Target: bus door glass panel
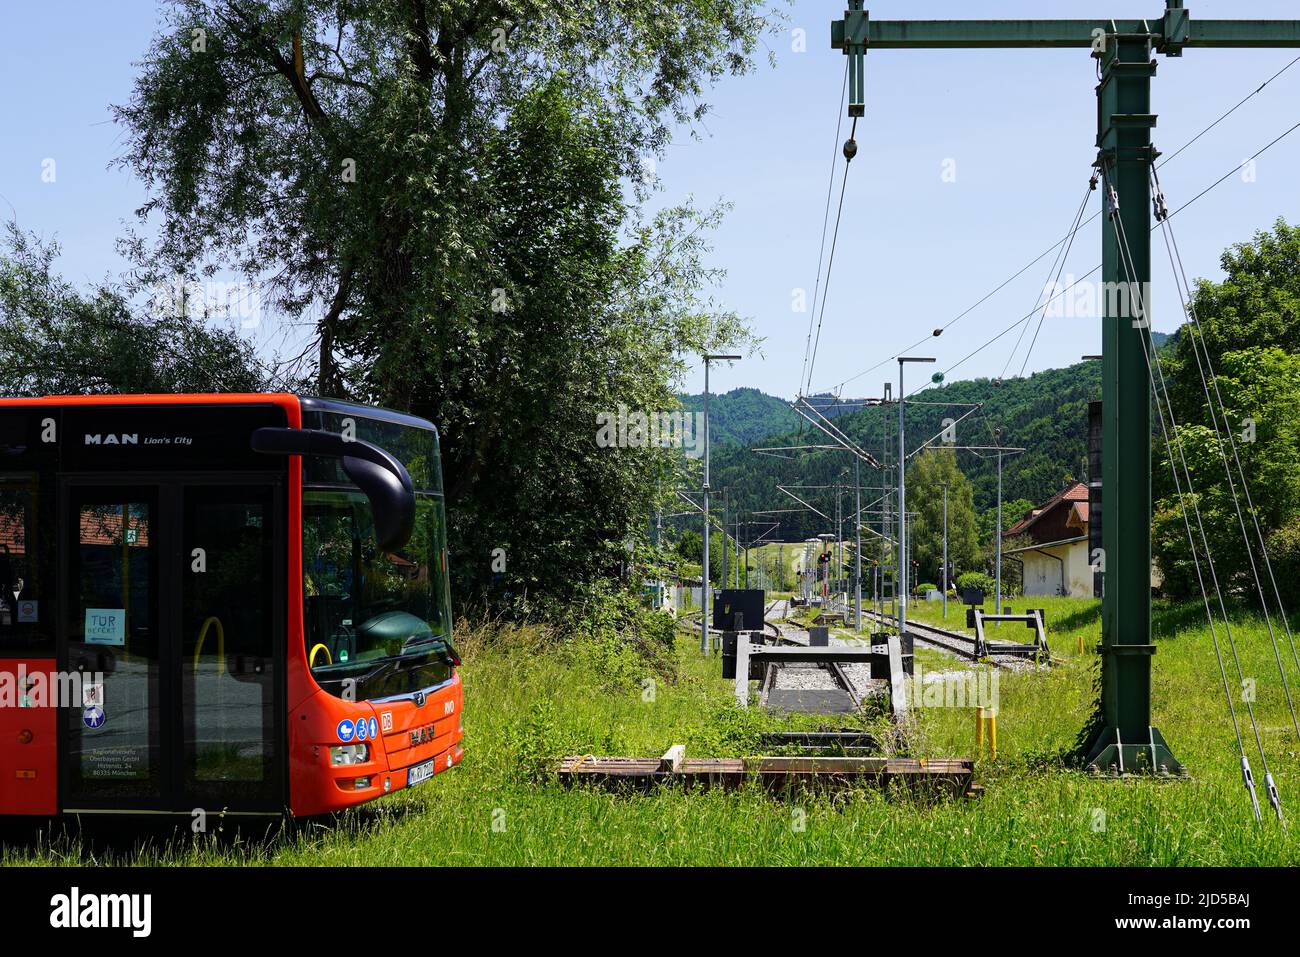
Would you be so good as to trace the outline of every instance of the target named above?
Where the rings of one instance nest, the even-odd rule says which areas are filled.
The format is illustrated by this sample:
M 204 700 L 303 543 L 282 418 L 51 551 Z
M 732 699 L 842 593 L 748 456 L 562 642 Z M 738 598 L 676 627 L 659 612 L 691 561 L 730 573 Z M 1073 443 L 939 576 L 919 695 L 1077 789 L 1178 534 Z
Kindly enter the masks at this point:
M 71 486 L 67 627 L 69 668 L 82 673 L 82 700 L 68 709 L 68 755 L 70 802 L 75 807 L 86 797 L 127 800 L 161 793 L 159 728 L 158 503 L 157 489 L 96 488 Z
M 185 793 L 198 799 L 218 799 L 238 804 L 274 802 L 278 795 L 275 753 L 274 641 L 278 632 L 272 590 L 279 580 L 274 573 L 273 489 L 269 486 L 255 487 L 185 487 L 183 527 L 185 574 L 182 592 L 180 658 L 183 729 L 183 783 Z

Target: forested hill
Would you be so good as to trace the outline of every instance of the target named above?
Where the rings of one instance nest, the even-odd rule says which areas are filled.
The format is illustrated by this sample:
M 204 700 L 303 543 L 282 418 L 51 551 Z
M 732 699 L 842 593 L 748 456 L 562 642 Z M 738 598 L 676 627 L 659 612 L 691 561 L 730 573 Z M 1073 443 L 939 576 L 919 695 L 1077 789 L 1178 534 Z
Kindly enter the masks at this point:
M 729 392 L 710 395 L 710 443 L 716 447 L 725 444 L 751 446 L 759 439 L 797 427 L 800 418 L 792 409 L 788 400 L 776 397 L 753 388 L 738 388 Z M 703 410 L 703 394 L 681 396 L 684 409 L 692 412 Z
M 753 446 L 760 439 L 798 427 L 801 418 L 791 409 L 791 401 L 770 395 L 754 388 L 738 388 L 726 393 L 713 394 L 710 398 L 711 443 Z M 829 393 L 811 396 L 810 402 L 828 418 L 835 418 L 848 413 L 857 407 L 857 400 L 839 399 Z M 690 411 L 700 411 L 703 407 L 703 394 L 681 396 L 683 407 Z
M 981 403 L 983 407 L 956 425 L 956 445 L 994 446 L 994 429 L 1001 428 L 1001 446 L 1027 448 L 1027 452 L 1003 460 L 1004 501 L 1022 498 L 1038 503 L 1058 491 L 1068 479 L 1086 477 L 1087 402 L 1100 398 L 1100 362 L 1088 361 L 998 383 L 988 379 L 953 382 L 912 395 L 907 411 L 909 452 L 939 432 L 944 418 L 959 419 L 970 404 Z M 739 445 L 719 439 L 712 452 L 712 484 L 715 490 L 726 487 L 729 513 L 799 507 L 775 488 L 777 484 L 832 485 L 838 480 L 852 485 L 853 460 L 846 452 L 800 452 L 793 458 L 779 458 L 750 452 L 752 445 L 827 444 L 830 440 L 810 426 L 789 425 L 792 414 L 781 400 L 747 388 L 745 406 L 752 414 L 740 420 L 734 414 L 728 421 L 728 430 L 753 437 Z M 844 412 L 835 423 L 879 459 L 885 441 L 896 443 L 897 405 Z M 960 451 L 959 466 L 973 484 L 975 507 L 982 512 L 996 505 L 996 461 Z M 824 521 L 808 511 L 782 516 L 781 538 L 795 541 L 827 530 Z M 834 492 L 810 492 L 801 496 L 826 513 L 834 515 Z M 765 429 L 757 410 L 783 404 L 782 414 L 767 421 L 778 429 Z M 863 467 L 863 486 L 880 485 L 879 473 Z M 712 436 L 722 435 L 711 399 Z

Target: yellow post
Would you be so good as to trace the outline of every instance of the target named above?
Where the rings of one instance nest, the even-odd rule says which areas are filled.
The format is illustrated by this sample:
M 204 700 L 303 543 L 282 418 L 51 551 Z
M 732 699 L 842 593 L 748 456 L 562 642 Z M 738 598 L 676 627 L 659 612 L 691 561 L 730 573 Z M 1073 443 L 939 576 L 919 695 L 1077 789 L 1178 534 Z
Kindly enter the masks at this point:
M 983 753 L 984 745 L 984 732 L 985 710 L 982 706 L 976 709 L 976 747 L 977 755 Z
M 1081 657 L 1084 653 L 1084 640 L 1082 632 L 1078 636 L 1078 653 Z
M 987 709 L 989 728 L 988 732 L 990 757 L 995 760 L 997 755 L 997 714 L 994 708 Z

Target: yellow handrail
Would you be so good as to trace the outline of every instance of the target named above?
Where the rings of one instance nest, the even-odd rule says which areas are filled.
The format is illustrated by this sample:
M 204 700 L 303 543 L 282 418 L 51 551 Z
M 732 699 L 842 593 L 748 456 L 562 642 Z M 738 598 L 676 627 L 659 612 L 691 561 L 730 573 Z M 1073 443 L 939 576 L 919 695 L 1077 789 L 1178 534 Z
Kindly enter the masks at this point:
M 314 668 L 315 657 L 318 650 L 324 651 L 327 656 L 327 664 L 332 664 L 332 655 L 327 646 L 323 643 L 317 643 L 311 650 L 309 657 L 309 669 Z
M 215 626 L 217 634 L 218 662 L 220 669 L 225 666 L 224 629 L 219 619 L 214 615 L 205 620 L 200 631 L 194 655 L 194 666 L 197 671 L 202 648 L 210 628 Z

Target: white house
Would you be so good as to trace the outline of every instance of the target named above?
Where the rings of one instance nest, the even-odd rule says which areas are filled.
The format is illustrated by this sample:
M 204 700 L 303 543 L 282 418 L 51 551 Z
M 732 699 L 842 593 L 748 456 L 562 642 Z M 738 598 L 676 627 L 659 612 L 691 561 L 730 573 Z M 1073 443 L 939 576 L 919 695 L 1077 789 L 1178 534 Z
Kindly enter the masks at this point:
M 1032 509 L 1018 522 L 1002 534 L 1007 538 L 1028 535 L 1032 541 L 1029 545 L 1003 551 L 1004 556 L 1014 557 L 1023 563 L 1023 591 L 1027 596 L 1052 596 L 1091 597 L 1093 593 L 1093 570 L 1089 561 L 1088 538 L 1089 507 L 1087 485 L 1082 482 L 1072 482 L 1040 507 Z

